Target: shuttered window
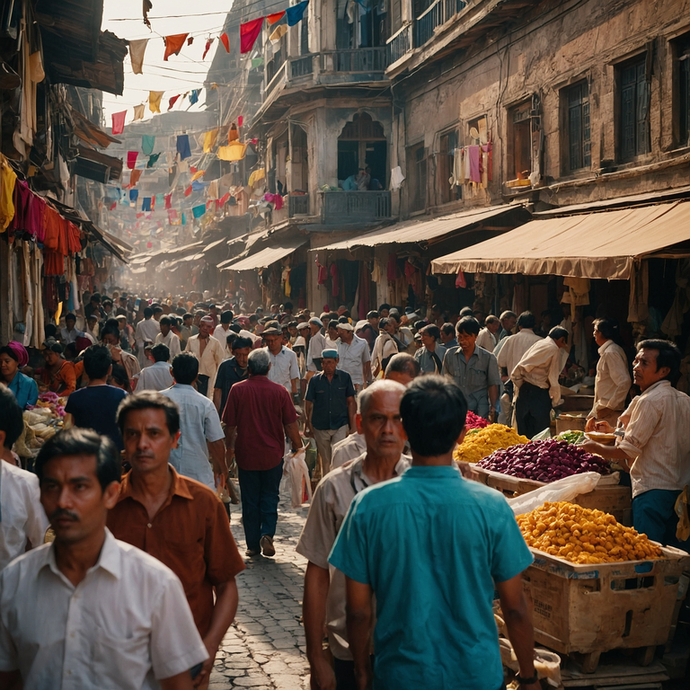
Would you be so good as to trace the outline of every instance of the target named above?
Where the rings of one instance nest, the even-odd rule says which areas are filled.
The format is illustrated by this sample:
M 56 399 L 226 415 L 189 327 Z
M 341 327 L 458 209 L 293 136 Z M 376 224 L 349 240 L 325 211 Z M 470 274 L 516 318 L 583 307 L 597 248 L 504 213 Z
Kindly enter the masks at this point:
M 568 140 L 569 170 L 574 171 L 591 166 L 590 119 L 590 107 L 588 86 L 587 82 L 582 82 L 567 89 L 566 95 L 568 123 Z
M 620 95 L 620 158 L 623 162 L 631 160 L 650 151 L 649 122 L 649 99 L 650 91 L 646 73 L 646 60 L 644 56 L 634 62 L 621 67 L 619 71 Z

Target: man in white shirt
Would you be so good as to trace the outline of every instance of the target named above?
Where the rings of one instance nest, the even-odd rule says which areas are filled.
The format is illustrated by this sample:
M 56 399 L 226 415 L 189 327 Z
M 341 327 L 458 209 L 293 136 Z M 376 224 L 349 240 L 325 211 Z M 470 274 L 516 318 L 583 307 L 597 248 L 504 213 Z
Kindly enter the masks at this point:
M 60 333 L 62 344 L 65 345 L 75 342 L 78 337 L 84 337 L 84 333 L 76 328 L 76 315 L 72 313 L 68 313 L 65 317 L 65 321 L 66 327 L 61 329 Z
M 311 336 L 309 342 L 307 354 L 307 381 L 318 371 L 321 371 L 321 353 L 327 348 L 326 339 L 322 332 L 323 322 L 317 317 L 313 317 L 308 321 Z
M 17 467 L 11 450 L 13 445 L 22 433 L 24 426 L 22 411 L 11 391 L 4 387 L 0 388 L 0 571 L 15 558 L 23 553 L 29 548 L 41 546 L 49 523 L 40 502 L 40 494 L 37 476 Z
M 268 373 L 268 379 L 284 387 L 292 396 L 293 402 L 296 406 L 300 404 L 298 387 L 300 375 L 298 361 L 295 353 L 283 344 L 282 330 L 276 321 L 268 321 L 262 335 L 271 363 L 270 369 Z
M 75 428 L 55 434 L 42 448 L 36 460 L 36 470 L 41 487 L 41 501 L 55 533 L 55 540 L 19 557 L 0 573 L 0 687 L 7 688 L 18 685 L 35 690 L 75 687 L 96 688 L 103 690 L 192 690 L 191 669 L 209 658 L 199 634 L 179 579 L 170 569 L 148 554 L 115 539 L 106 527 L 107 511 L 117 503 L 122 463 L 112 441 L 91 431 Z
M 172 320 L 167 315 L 160 318 L 160 331 L 156 336 L 153 344 L 163 344 L 169 349 L 169 361 L 171 361 L 175 356 L 181 352 L 181 345 L 180 338 L 171 330 L 172 324 Z
M 620 464 L 630 472 L 633 498 L 632 506 L 633 525 L 637 531 L 660 543 L 690 551 L 690 539 L 682 542 L 676 536 L 678 518 L 674 509 L 677 498 L 683 489 L 690 484 L 690 397 L 674 388 L 670 382 L 677 380 L 680 374 L 681 353 L 675 344 L 665 340 L 648 340 L 640 342 L 633 366 L 633 380 L 642 393 L 635 397 L 619 419 L 619 425 L 624 431 L 624 437 L 617 439 L 614 447 L 588 441 L 582 445 L 584 449 Z M 613 428 L 604 420 L 596 425 L 598 431 L 612 432 Z
M 149 307 L 144 308 L 144 319 L 137 324 L 135 331 L 135 341 L 137 348 L 137 356 L 141 369 L 151 365 L 151 361 L 147 359 L 144 350 L 144 346 L 146 342 L 154 343 L 157 335 L 161 332 L 159 322 L 153 319 L 153 310 Z
M 375 378 L 383 371 L 385 372 L 386 366 L 394 355 L 398 354 L 401 348 L 405 349 L 403 343 L 395 338 L 395 325 L 392 319 L 384 317 L 379 320 L 379 334 L 375 340 L 373 349 L 371 353 L 371 362 L 372 374 Z
M 500 320 L 494 315 L 488 315 L 484 321 L 484 327 L 480 332 L 476 344 L 488 351 L 493 353 L 494 349 L 498 342 L 498 332 L 501 327 Z
M 150 390 L 161 391 L 174 385 L 174 380 L 171 373 L 170 358 L 170 353 L 166 345 L 158 343 L 151 350 L 154 360 L 154 364 L 141 371 L 135 379 L 136 383 L 135 388 L 137 392 L 144 390 Z
M 220 323 L 215 328 L 213 332 L 213 337 L 217 339 L 227 350 L 227 356 L 231 356 L 229 347 L 227 348 L 227 336 L 231 333 L 230 326 L 233 320 L 234 316 L 233 312 L 229 310 L 224 310 L 220 316 Z
M 365 383 L 370 384 L 372 380 L 371 363 L 371 358 L 368 343 L 354 334 L 354 329 L 351 324 L 338 322 L 337 327 L 339 339 L 337 347 L 339 355 L 339 368 L 350 374 L 356 391 L 361 391 Z
M 225 358 L 225 346 L 210 335 L 213 328 L 213 321 L 210 317 L 206 316 L 199 321 L 199 334 L 189 337 L 185 351 L 195 355 L 199 361 L 199 373 L 196 385 L 198 391 L 210 399 L 212 399 L 215 380 L 218 368 Z
M 553 327 L 546 339 L 539 339 L 523 356 L 511 373 L 511 380 L 515 388 L 515 416 L 519 433 L 530 438 L 550 427 L 550 415 L 552 407 L 556 407 L 561 399 L 559 376 L 564 364 L 564 358 L 561 353 L 567 348 L 568 332 L 562 327 Z

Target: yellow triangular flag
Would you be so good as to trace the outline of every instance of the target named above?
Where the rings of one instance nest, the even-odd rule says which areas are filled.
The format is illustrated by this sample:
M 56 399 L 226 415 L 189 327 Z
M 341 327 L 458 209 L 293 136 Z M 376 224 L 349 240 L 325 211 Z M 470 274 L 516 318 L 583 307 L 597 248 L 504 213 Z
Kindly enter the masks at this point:
M 218 135 L 219 131 L 217 127 L 216 129 L 206 132 L 204 137 L 203 150 L 204 153 L 209 153 L 212 149 L 216 142 Z
M 152 113 L 160 113 L 160 106 L 161 100 L 164 94 L 164 91 L 149 91 L 149 108 Z

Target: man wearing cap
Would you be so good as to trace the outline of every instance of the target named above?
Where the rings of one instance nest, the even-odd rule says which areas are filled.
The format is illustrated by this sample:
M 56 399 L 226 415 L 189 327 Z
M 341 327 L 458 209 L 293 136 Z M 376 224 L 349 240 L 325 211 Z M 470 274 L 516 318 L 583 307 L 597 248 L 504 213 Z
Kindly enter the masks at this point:
M 199 323 L 199 334 L 189 337 L 185 350 L 195 355 L 199 361 L 199 373 L 196 383 L 197 391 L 208 398 L 212 399 L 217 370 L 225 358 L 225 347 L 217 340 L 210 335 L 214 327 L 213 320 L 210 316 L 204 316 Z
M 308 323 L 311 335 L 309 342 L 307 356 L 307 381 L 318 371 L 321 371 L 322 365 L 322 353 L 326 348 L 326 339 L 322 332 L 323 322 L 318 317 L 312 317 Z
M 338 322 L 337 327 L 339 340 L 337 348 L 339 356 L 340 369 L 350 374 L 356 391 L 361 390 L 365 384 L 370 384 L 372 380 L 371 365 L 371 358 L 368 343 L 354 334 L 354 327 L 348 322 Z
M 271 363 L 271 367 L 268 373 L 268 379 L 284 387 L 292 396 L 294 405 L 299 405 L 299 394 L 298 389 L 300 373 L 296 354 L 283 344 L 283 333 L 277 321 L 269 321 L 262 334 Z
M 330 471 L 333 445 L 344 439 L 350 433 L 354 433 L 356 408 L 354 386 L 348 373 L 337 368 L 338 362 L 338 351 L 334 349 L 325 349 L 322 353 L 322 372 L 318 372 L 310 379 L 305 398 L 306 429 L 308 434 L 315 438 L 322 465 L 322 477 Z

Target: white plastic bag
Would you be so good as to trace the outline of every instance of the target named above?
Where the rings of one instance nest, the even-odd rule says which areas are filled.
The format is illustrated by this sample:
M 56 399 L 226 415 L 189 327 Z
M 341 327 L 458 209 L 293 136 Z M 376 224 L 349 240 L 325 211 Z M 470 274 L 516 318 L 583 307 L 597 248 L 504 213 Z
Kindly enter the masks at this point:
M 305 460 L 306 451 L 306 447 L 285 456 L 284 463 L 284 476 L 286 476 L 290 486 L 291 496 L 291 504 L 294 509 L 300 507 L 305 503 L 311 501 L 312 495 L 311 484 L 308 467 Z
M 600 480 L 602 475 L 596 472 L 587 472 L 569 476 L 551 483 L 522 495 L 511 499 L 507 499 L 515 515 L 520 515 L 531 511 L 548 502 L 570 501 L 579 495 L 588 493 L 595 489 Z

